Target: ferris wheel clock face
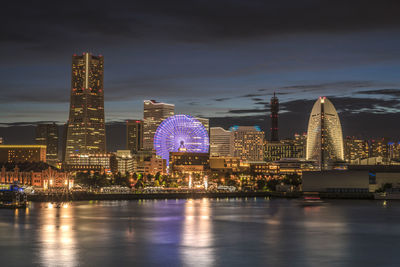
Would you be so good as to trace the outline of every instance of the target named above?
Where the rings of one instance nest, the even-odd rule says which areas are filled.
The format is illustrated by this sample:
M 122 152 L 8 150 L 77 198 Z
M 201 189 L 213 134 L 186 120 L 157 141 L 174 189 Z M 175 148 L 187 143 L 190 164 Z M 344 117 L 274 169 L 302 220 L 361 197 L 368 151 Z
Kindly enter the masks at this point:
M 207 153 L 209 150 L 209 139 L 207 131 L 200 121 L 188 115 L 174 115 L 164 120 L 158 127 L 154 136 L 154 149 L 156 150 L 156 154 L 166 160 L 168 165 L 169 159 L 169 152 L 182 152 L 203 153 Z

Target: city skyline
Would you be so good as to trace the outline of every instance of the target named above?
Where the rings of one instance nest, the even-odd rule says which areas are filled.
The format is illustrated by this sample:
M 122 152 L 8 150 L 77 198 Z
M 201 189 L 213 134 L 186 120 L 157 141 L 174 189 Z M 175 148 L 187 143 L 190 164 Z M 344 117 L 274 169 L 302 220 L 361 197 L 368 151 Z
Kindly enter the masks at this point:
M 396 266 L 397 212 L 400 195 L 400 1 L 337 0 L 333 1 L 299 0 L 195 0 L 33 1 L 8 1 L 2 6 L 0 40 L 0 229 L 1 266 L 329 266 Z
M 104 109 L 104 89 L 103 85 L 104 69 L 104 58 L 101 56 L 97 56 L 87 53 L 80 55 L 73 54 L 72 58 L 71 93 L 69 118 L 67 124 L 67 134 L 65 152 L 65 159 L 68 163 L 72 154 L 89 154 L 102 153 L 106 152 L 105 114 Z
M 7 40 L 2 42 L 0 85 L 1 94 L 0 121 L 4 127 L 22 123 L 35 124 L 40 121 L 55 121 L 61 124 L 67 121 L 69 81 L 70 74 L 69 61 L 71 55 L 85 51 L 106 55 L 105 76 L 106 121 L 110 123 L 139 118 L 143 99 L 153 99 L 174 104 L 181 113 L 227 121 L 243 120 L 257 121 L 266 113 L 270 96 L 275 90 L 280 100 L 282 125 L 294 123 L 298 132 L 305 131 L 307 120 L 306 115 L 298 125 L 300 111 L 320 96 L 326 96 L 334 102 L 342 119 L 345 134 L 354 135 L 355 131 L 347 127 L 348 121 L 357 120 L 360 134 L 370 133 L 374 136 L 391 135 L 397 139 L 400 126 L 395 125 L 399 110 L 400 80 L 397 75 L 400 64 L 398 34 L 400 22 L 394 11 L 398 3 L 383 5 L 334 2 L 329 4 L 311 3 L 307 8 L 295 1 L 273 4 L 239 1 L 229 4 L 229 10 L 225 9 L 224 1 L 215 4 L 190 1 L 183 5 L 172 1 L 165 4 L 156 0 L 150 4 L 109 5 L 99 2 L 96 6 L 100 13 L 85 19 L 91 6 L 82 4 L 80 10 L 56 8 L 50 3 L 39 10 L 26 1 L 24 11 L 12 5 L 5 7 L 7 24 L 2 31 Z M 383 124 L 373 127 L 368 124 L 371 119 Z M 384 131 L 383 125 L 390 125 L 391 132 Z M 63 17 L 63 27 L 56 22 Z M 200 19 L 189 19 L 198 13 Z M 274 21 L 288 21 L 284 25 Z M 323 16 L 322 23 L 314 24 Z M 287 136 L 282 126 L 280 132 Z

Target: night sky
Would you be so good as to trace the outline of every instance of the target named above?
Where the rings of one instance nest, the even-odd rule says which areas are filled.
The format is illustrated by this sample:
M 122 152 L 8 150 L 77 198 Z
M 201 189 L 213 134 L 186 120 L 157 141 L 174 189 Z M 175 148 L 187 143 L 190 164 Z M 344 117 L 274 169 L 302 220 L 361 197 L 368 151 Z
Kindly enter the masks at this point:
M 288 0 L 274 1 L 229 0 L 197 1 L 115 1 L 10 1 L 0 9 L 0 54 L 0 121 L 3 126 L 28 125 L 41 121 L 53 121 L 64 123 L 68 118 L 72 54 L 86 52 L 103 55 L 105 60 L 105 109 L 107 122 L 115 124 L 126 119 L 142 118 L 143 99 L 154 99 L 176 104 L 176 112 L 212 118 L 211 125 L 256 124 L 267 129 L 268 102 L 275 90 L 281 102 L 280 135 L 287 137 L 306 130 L 308 118 L 314 101 L 320 96 L 328 96 L 339 112 L 345 135 L 400 138 L 400 1 L 353 1 L 349 0 L 321 1 Z M 0 135 L 9 135 L 10 130 L 2 128 Z

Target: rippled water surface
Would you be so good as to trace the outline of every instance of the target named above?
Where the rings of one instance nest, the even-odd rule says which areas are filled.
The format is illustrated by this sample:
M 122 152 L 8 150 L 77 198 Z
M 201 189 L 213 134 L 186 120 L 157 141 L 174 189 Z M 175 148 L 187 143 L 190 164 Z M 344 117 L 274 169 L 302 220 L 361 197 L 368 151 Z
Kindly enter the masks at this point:
M 328 201 L 324 206 L 306 208 L 299 205 L 296 200 L 278 199 L 250 198 L 244 199 L 155 200 L 132 201 L 75 202 L 61 208 L 52 208 L 46 203 L 33 203 L 25 210 L 0 210 L 0 266 L 216 266 L 400 266 L 400 202 L 389 202 L 385 206 L 382 201 L 354 200 L 342 200 Z

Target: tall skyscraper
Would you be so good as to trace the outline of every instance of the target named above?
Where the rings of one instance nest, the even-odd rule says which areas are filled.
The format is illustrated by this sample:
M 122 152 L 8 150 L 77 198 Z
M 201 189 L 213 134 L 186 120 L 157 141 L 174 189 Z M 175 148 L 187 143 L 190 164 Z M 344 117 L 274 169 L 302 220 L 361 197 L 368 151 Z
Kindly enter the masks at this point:
M 142 120 L 128 120 L 126 125 L 127 135 L 127 140 L 126 144 L 127 148 L 130 152 L 134 154 L 143 149 L 143 128 L 144 124 Z
M 62 158 L 62 162 L 65 162 L 66 149 L 67 140 L 68 126 L 68 122 L 63 125 L 62 140 L 61 145 L 62 143 L 62 155 L 61 160 Z
M 308 126 L 307 139 L 306 156 L 307 160 L 314 160 L 320 169 L 328 169 L 333 162 L 338 161 L 344 161 L 344 149 L 342 131 L 339 117 L 333 104 L 325 97 L 320 97 L 315 103 L 311 112 Z
M 274 142 L 275 141 L 279 141 L 278 130 L 278 119 L 279 105 L 279 101 L 274 92 L 274 96 L 271 98 L 270 105 L 270 109 L 271 115 L 270 113 L 271 123 L 271 134 L 270 141 Z
M 36 144 L 39 145 L 45 145 L 46 147 L 46 161 L 51 164 L 56 164 L 58 160 L 58 145 L 59 141 L 58 126 L 54 123 L 50 124 L 38 124 L 36 128 Z
M 262 132 L 258 126 L 235 126 L 230 129 L 233 133 L 234 156 L 246 161 L 264 161 L 264 139 L 265 135 L 263 131 Z
M 82 56 L 74 55 L 72 58 L 72 72 L 71 91 L 70 110 L 67 135 L 65 160 L 68 162 L 71 154 L 85 154 L 102 153 L 106 151 L 104 108 L 103 76 L 104 74 L 104 60 L 102 56 L 95 56 L 85 52 Z
M 210 156 L 215 157 L 226 157 L 233 156 L 233 135 L 231 131 L 228 131 L 220 127 L 211 127 L 210 130 Z
M 144 100 L 144 114 L 143 118 L 144 123 L 143 144 L 143 150 L 153 150 L 153 143 L 154 135 L 158 127 L 164 119 L 174 115 L 174 110 L 175 106 L 173 104 L 161 103 L 154 100 Z

